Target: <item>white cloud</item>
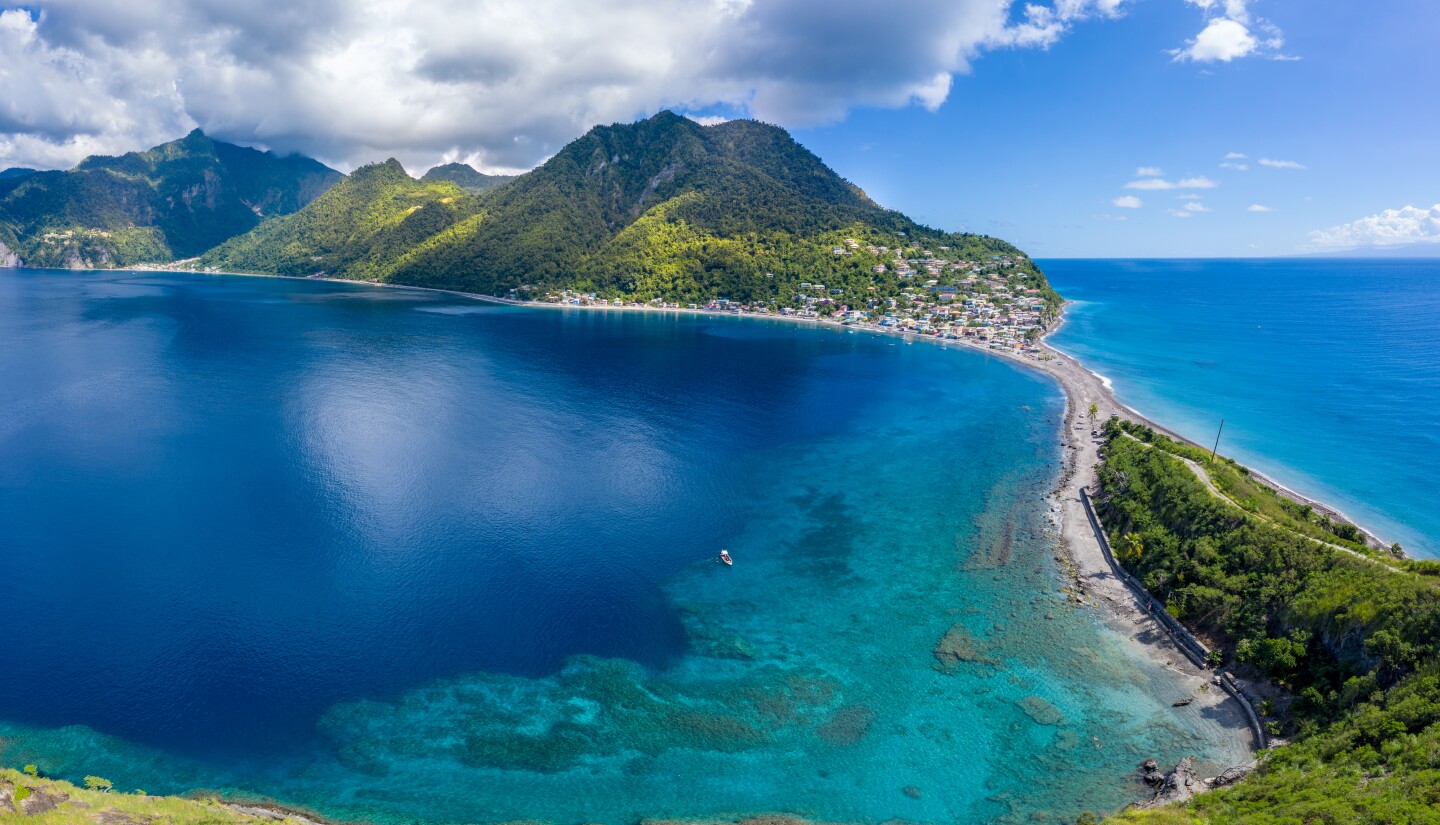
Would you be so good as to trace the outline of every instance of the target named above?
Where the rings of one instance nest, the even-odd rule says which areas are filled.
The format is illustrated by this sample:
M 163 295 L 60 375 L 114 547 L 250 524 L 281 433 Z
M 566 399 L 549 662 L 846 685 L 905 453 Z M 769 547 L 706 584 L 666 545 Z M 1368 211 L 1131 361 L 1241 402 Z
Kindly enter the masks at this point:
M 1114 206 L 1123 208 L 1136 209 L 1143 207 L 1143 201 L 1138 197 L 1130 195 L 1115 198 L 1112 202 Z
M 1164 173 L 1160 168 L 1154 167 L 1141 167 L 1137 169 L 1135 174 L 1139 177 L 1153 177 L 1155 178 L 1162 177 Z
M 1186 60 L 1198 62 L 1227 62 L 1253 54 L 1260 44 L 1244 24 L 1226 18 L 1211 19 L 1195 39 L 1188 41 L 1186 47 L 1172 52 L 1176 60 Z
M 1284 43 L 1283 32 L 1270 21 L 1253 17 L 1248 10 L 1248 0 L 1185 0 L 1189 4 L 1199 7 L 1205 13 L 1207 24 L 1196 37 L 1186 42 L 1185 46 L 1169 51 L 1175 61 L 1212 62 L 1227 62 L 1250 56 L 1264 56 L 1278 60 L 1290 60 L 1299 59 L 1280 53 Z
M 1227 160 L 1220 163 L 1218 167 L 1235 171 L 1248 171 L 1249 167 L 1247 163 L 1231 160 Z
M 688 115 L 690 119 L 704 126 L 710 126 L 728 122 L 731 118 L 716 115 L 704 116 Z
M 1115 215 L 1107 213 L 1101 214 L 1092 214 L 1091 219 L 1118 222 L 1123 222 L 1128 220 L 1128 217 L 1124 215 Z
M 1203 176 L 1180 179 L 1177 183 L 1161 178 L 1147 178 L 1131 181 L 1125 184 L 1125 188 L 1146 191 L 1158 191 L 1178 189 L 1212 189 L 1218 187 L 1218 183 Z
M 1184 193 L 1186 194 L 1177 195 L 1176 198 L 1180 200 L 1200 200 L 1202 196 L 1198 194 L 1194 193 Z
M 1248 158 L 1246 154 L 1235 152 L 1229 152 L 1224 156 L 1223 160 L 1229 161 L 1240 160 L 1244 160 Z
M 1185 204 L 1183 208 L 1188 211 L 1196 213 L 1203 213 L 1210 212 L 1213 210 L 1199 201 L 1190 201 Z
M 1193 217 L 1193 212 L 1185 210 L 1170 209 L 1166 211 L 1172 216 L 1179 218 L 1189 218 Z
M 1311 244 L 1319 249 L 1340 250 L 1367 247 L 1384 247 L 1428 243 L 1440 243 L 1440 203 L 1427 209 L 1408 206 L 1399 209 L 1391 209 L 1350 223 L 1308 233 Z
M 856 107 L 938 107 L 948 98 L 956 75 L 968 74 L 979 57 L 993 49 L 1049 48 L 1081 21 L 1117 17 L 1132 0 L 1034 0 L 1020 7 L 1012 0 L 910 0 L 896 4 L 838 0 L 821 10 L 806 0 L 298 0 L 280 4 L 184 0 L 36 0 L 0 13 L 0 165 L 65 166 L 89 153 L 126 151 L 176 137 L 198 125 L 216 137 L 286 151 L 303 151 L 344 168 L 393 155 L 418 170 L 437 160 L 463 160 L 489 171 L 530 167 L 596 123 L 626 121 L 666 108 L 754 117 L 789 127 L 835 122 Z M 885 33 L 904 32 L 901 46 L 884 40 Z
M 1271 207 L 1259 204 L 1253 204 L 1248 207 L 1247 211 L 1257 213 L 1266 213 L 1274 211 Z
M 1157 190 L 1167 190 L 1177 188 L 1174 183 L 1163 179 L 1155 178 L 1148 178 L 1139 180 L 1131 181 L 1125 184 L 1125 188 L 1131 189 L 1152 191 Z
M 1269 158 L 1261 158 L 1258 162 L 1260 165 L 1272 168 L 1281 169 L 1302 170 L 1307 168 L 1298 162 L 1287 160 L 1277 160 Z

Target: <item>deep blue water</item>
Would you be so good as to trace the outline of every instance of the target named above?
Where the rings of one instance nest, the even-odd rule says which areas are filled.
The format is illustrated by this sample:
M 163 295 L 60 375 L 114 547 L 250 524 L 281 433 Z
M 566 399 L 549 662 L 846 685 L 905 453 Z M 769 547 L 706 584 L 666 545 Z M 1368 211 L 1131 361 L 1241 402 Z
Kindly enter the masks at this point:
M 841 822 L 1071 821 L 1081 808 L 1116 808 L 1140 793 L 1123 779 L 1143 757 L 1233 759 L 1237 745 L 1195 710 L 1175 708 L 1164 672 L 1060 595 L 1044 496 L 1056 478 L 1061 397 L 1048 379 L 971 351 L 753 320 L 534 310 L 485 305 L 435 293 L 268 279 L 0 270 L 0 627 L 0 761 L 74 778 L 94 773 L 154 793 L 225 787 L 375 822 L 481 822 L 523 818 L 627 824 L 641 816 L 787 811 Z M 931 651 L 950 628 L 973 660 L 943 673 Z M 721 546 L 735 554 L 733 569 L 712 560 Z
M 1192 439 L 1210 444 L 1223 417 L 1222 450 L 1293 488 L 1333 505 L 1418 556 L 1440 557 L 1440 335 L 1440 260 L 1049 260 L 1041 264 L 1055 287 L 1075 302 L 1053 343 L 1111 379 L 1121 400 Z

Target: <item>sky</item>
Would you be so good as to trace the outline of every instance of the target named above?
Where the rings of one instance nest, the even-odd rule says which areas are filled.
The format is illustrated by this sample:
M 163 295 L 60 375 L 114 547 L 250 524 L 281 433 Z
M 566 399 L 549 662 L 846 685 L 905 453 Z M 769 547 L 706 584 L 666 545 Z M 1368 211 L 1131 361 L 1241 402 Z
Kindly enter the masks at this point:
M 396 156 L 414 173 L 456 159 L 492 173 L 530 169 L 595 124 L 630 121 L 667 108 L 706 122 L 744 116 L 778 124 L 879 202 L 936 227 L 998 235 L 1039 257 L 1257 256 L 1397 250 L 1440 255 L 1440 82 L 1433 51 L 1440 42 L 1440 4 L 1432 0 L 826 0 L 291 0 L 283 5 L 211 0 L 37 0 L 18 6 L 0 1 L 0 167 L 67 168 L 85 156 L 150 147 L 199 127 L 218 139 L 316 157 L 342 170 Z

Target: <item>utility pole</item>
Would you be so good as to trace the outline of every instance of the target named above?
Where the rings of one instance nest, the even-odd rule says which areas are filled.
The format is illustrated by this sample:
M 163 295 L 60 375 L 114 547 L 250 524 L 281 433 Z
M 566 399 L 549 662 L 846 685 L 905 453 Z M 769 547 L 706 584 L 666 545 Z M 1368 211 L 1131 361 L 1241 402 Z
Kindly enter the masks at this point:
M 1224 425 L 1224 419 L 1222 418 L 1219 429 L 1218 429 L 1214 447 L 1212 449 L 1212 462 L 1215 460 L 1218 449 L 1218 445 Z

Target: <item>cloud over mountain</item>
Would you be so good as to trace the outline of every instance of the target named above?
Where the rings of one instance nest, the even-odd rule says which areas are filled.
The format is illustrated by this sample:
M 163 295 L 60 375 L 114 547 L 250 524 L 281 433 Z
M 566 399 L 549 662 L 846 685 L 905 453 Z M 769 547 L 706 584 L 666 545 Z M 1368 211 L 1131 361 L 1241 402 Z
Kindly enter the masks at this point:
M 951 95 L 953 79 L 988 50 L 1050 47 L 1080 21 L 1120 16 L 1132 0 L 904 0 L 883 4 L 860 0 L 835 0 L 822 7 L 800 0 L 302 0 L 277 5 L 196 0 L 42 0 L 0 11 L 0 72 L 8 90 L 0 101 L 0 165 L 66 166 L 85 155 L 156 144 L 198 126 L 216 137 L 286 151 L 302 151 L 345 167 L 391 154 L 417 167 L 439 160 L 461 160 L 492 170 L 530 167 L 594 124 L 628 120 L 665 108 L 742 114 L 792 127 L 835 121 L 855 107 L 937 107 Z

